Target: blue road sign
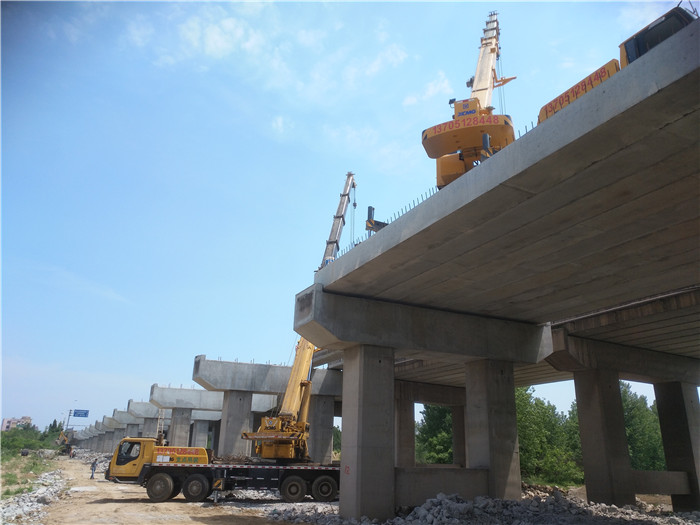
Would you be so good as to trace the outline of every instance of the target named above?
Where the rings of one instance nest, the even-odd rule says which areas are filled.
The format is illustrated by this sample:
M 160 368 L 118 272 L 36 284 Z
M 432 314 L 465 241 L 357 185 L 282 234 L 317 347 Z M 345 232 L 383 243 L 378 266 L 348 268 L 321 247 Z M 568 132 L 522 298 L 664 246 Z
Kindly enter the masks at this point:
M 73 411 L 73 417 L 88 417 L 89 410 L 85 410 L 75 409 Z

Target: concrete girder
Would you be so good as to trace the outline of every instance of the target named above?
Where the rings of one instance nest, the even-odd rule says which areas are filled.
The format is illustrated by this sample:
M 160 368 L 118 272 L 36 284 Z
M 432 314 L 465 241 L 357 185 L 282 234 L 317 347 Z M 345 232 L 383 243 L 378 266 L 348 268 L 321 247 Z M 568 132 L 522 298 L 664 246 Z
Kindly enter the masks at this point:
M 591 369 L 610 369 L 618 371 L 622 379 L 651 383 L 674 381 L 700 385 L 700 359 L 639 348 L 567 335 L 565 330 L 553 330 L 554 352 L 546 359 L 555 369 L 573 372 Z
M 128 400 L 127 410 L 132 416 L 143 418 L 159 418 L 159 408 L 150 402 L 137 402 L 133 400 Z M 167 419 L 171 418 L 171 409 L 163 409 L 164 411 L 163 416 Z
M 223 393 L 191 389 L 161 387 L 155 383 L 151 388 L 150 397 L 150 402 L 159 408 L 168 409 L 187 409 L 221 411 L 223 400 Z
M 274 395 L 284 392 L 291 373 L 291 367 L 286 366 L 231 362 L 215 360 L 207 360 L 205 355 L 197 355 L 195 359 L 193 371 L 193 380 L 209 391 L 241 391 L 253 393 L 253 411 L 263 412 L 268 409 L 258 410 L 270 400 L 260 399 L 259 396 Z M 315 369 L 312 374 L 312 395 L 329 395 L 339 398 L 342 394 L 342 374 L 336 370 Z
M 103 423 L 107 429 L 107 430 L 124 429 L 126 428 L 126 424 L 121 422 L 116 419 L 112 417 L 107 416 L 103 416 Z
M 143 418 L 139 418 L 134 416 L 126 411 L 122 411 L 115 409 L 113 412 L 113 418 L 121 423 L 128 425 L 139 424 L 143 424 Z
M 398 356 L 410 355 L 415 352 L 440 354 L 442 359 L 464 361 L 481 358 L 508 360 L 514 362 L 537 363 L 552 353 L 551 331 L 548 325 L 538 325 L 522 322 L 495 319 L 478 316 L 327 293 L 320 284 L 315 284 L 296 295 L 294 330 L 319 347 L 341 350 L 362 344 L 395 348 Z

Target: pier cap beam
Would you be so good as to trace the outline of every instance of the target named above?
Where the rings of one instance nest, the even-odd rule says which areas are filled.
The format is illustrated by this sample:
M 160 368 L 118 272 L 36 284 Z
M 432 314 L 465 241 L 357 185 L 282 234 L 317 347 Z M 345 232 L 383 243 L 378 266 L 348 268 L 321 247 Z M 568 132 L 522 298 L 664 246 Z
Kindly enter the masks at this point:
M 291 372 L 291 367 L 278 365 L 271 365 L 212 360 L 207 360 L 205 355 L 197 355 L 195 359 L 193 370 L 193 381 L 210 391 L 234 391 L 253 392 L 253 411 L 266 411 L 256 409 L 257 406 L 264 406 L 270 402 L 262 400 L 256 400 L 259 396 L 274 395 L 285 391 Z M 312 395 L 320 395 L 333 396 L 339 399 L 342 395 L 342 375 L 339 371 L 322 369 L 315 369 L 312 373 Z
M 126 411 L 122 411 L 115 409 L 113 412 L 113 418 L 121 423 L 129 425 L 130 424 L 143 424 L 143 418 L 139 418 L 134 416 Z
M 154 383 L 151 388 L 150 398 L 150 402 L 159 408 L 168 409 L 173 409 L 184 408 L 196 410 L 202 410 L 221 411 L 223 402 L 223 393 L 204 390 L 161 387 Z
M 343 350 L 360 344 L 393 347 L 401 357 L 424 352 L 440 354 L 443 359 L 460 360 L 464 358 L 486 358 L 528 363 L 538 363 L 552 353 L 551 327 L 523 322 L 504 320 L 368 299 L 327 293 L 320 284 L 315 284 L 296 295 L 294 329 L 316 346 L 332 350 Z
M 127 407 L 127 412 L 135 417 L 142 418 L 159 418 L 159 408 L 150 402 L 137 402 L 129 399 Z M 164 409 L 163 417 L 166 419 L 171 419 L 171 409 Z

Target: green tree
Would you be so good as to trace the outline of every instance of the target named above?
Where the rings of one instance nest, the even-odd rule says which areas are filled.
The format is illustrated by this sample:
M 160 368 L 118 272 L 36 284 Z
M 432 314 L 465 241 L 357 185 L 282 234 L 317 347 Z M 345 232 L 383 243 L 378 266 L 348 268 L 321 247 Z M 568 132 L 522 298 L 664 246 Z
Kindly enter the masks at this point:
M 339 427 L 334 425 L 333 430 L 333 452 L 339 453 L 341 449 L 341 431 Z
M 423 419 L 416 427 L 416 463 L 433 464 L 451 464 L 453 460 L 452 449 L 452 412 L 450 407 L 446 407 L 431 405 L 425 405 L 421 412 Z
M 515 394 L 521 471 L 522 477 L 537 481 L 562 484 L 581 483 L 583 476 L 580 467 L 576 462 L 574 451 L 569 448 L 569 436 L 566 430 L 567 417 L 562 413 L 558 413 L 555 406 L 533 396 L 532 388 L 517 388 Z
M 649 407 L 645 396 L 640 396 L 632 392 L 629 382 L 620 381 L 620 388 L 625 424 L 625 429 L 629 450 L 631 465 L 634 470 L 666 470 L 663 447 L 656 403 Z
M 7 455 L 9 457 L 18 453 L 21 449 L 25 448 L 33 450 L 37 450 L 43 448 L 55 448 L 55 443 L 50 447 L 45 446 L 45 442 L 43 441 L 42 434 L 35 426 L 25 427 L 19 426 L 10 430 L 1 433 L 1 448 L 3 456 Z

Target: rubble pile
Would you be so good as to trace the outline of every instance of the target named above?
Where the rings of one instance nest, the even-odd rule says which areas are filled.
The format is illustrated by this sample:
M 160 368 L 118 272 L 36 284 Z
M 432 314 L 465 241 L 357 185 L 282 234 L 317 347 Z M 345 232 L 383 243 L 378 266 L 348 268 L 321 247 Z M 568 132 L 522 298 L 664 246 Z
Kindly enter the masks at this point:
M 43 510 L 45 506 L 58 499 L 60 494 L 65 489 L 65 483 L 61 476 L 61 470 L 54 471 L 41 474 L 33 484 L 34 489 L 32 492 L 20 494 L 2 501 L 0 508 L 3 524 L 16 522 L 21 520 L 24 523 L 39 522 L 45 514 Z
M 436 498 L 427 500 L 422 506 L 405 510 L 398 517 L 382 522 L 365 517 L 359 520 L 345 520 L 337 515 L 337 507 L 307 504 L 282 510 L 275 507 L 267 513 L 269 519 L 294 523 L 314 523 L 318 525 L 427 525 L 499 524 L 520 525 L 582 525 L 594 524 L 683 525 L 700 523 L 700 512 L 675 514 L 656 511 L 647 512 L 644 504 L 619 508 L 613 505 L 589 504 L 577 498 L 567 498 L 561 490 L 555 490 L 550 494 L 530 487 L 535 496 L 523 498 L 519 501 L 494 499 L 486 497 L 478 497 L 471 501 L 466 501 L 456 495 L 439 494 Z

